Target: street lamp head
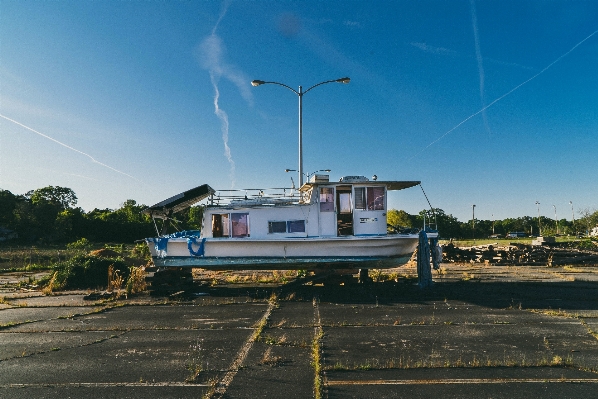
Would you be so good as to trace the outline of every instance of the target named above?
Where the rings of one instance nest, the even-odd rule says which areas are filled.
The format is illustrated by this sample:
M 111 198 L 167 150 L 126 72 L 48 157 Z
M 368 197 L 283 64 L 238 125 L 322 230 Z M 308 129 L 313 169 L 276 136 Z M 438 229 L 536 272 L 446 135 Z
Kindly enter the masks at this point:
M 349 77 L 346 77 L 338 79 L 335 81 L 339 83 L 348 84 L 350 82 L 350 78 Z
M 297 170 L 291 169 L 285 169 L 285 172 L 288 172 L 286 173 L 290 172 L 294 172 Z
M 259 80 L 253 80 L 251 83 L 253 87 L 261 85 L 266 83 L 265 81 Z

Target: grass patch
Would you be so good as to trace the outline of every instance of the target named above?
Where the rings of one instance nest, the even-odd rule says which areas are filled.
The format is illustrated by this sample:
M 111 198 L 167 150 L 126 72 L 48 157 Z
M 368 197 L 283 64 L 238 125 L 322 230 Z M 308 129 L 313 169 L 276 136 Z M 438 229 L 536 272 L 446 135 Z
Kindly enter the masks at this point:
M 357 371 L 361 370 L 418 369 L 464 368 L 507 367 L 575 367 L 573 359 L 571 355 L 564 357 L 557 354 L 552 356 L 551 358 L 543 357 L 531 362 L 523 355 L 518 358 L 505 356 L 501 359 L 490 359 L 492 358 L 480 359 L 474 355 L 472 359 L 466 360 L 461 356 L 452 359 L 433 352 L 428 358 L 415 360 L 409 357 L 405 357 L 393 358 L 382 362 L 378 359 L 366 359 L 359 363 L 347 364 L 340 362 L 325 368 L 326 371 Z
M 65 289 L 94 289 L 100 287 L 108 287 L 110 283 L 108 278 L 110 267 L 112 272 L 112 280 L 116 272 L 121 279 L 128 279 L 130 271 L 123 258 L 101 258 L 93 256 L 83 255 L 79 255 L 67 261 L 61 262 L 54 265 L 52 274 L 44 279 L 40 280 L 39 284 L 45 286 L 44 292 L 48 293 Z

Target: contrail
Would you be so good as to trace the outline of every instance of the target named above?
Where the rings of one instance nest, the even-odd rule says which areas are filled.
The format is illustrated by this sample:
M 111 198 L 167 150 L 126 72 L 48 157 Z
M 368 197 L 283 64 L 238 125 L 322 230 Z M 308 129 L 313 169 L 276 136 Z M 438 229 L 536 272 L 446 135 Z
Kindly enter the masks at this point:
M 483 59 L 481 53 L 479 41 L 479 37 L 477 19 L 477 14 L 474 0 L 470 0 L 471 9 L 472 17 L 472 24 L 473 28 L 475 45 L 476 55 L 478 65 L 480 86 L 480 96 L 482 108 L 486 107 L 485 98 L 485 93 L 484 84 L 485 78 L 483 66 Z M 489 125 L 486 112 L 483 110 L 482 114 L 485 127 L 489 134 L 491 135 L 491 131 Z
M 596 30 L 585 38 L 572 47 L 572 48 L 552 62 L 544 68 L 539 72 L 523 82 L 518 85 L 506 93 L 499 97 L 494 100 L 486 106 L 469 116 L 465 119 L 433 141 L 420 151 L 408 159 L 411 160 L 439 141 L 446 136 L 455 130 L 467 121 L 481 113 L 499 101 L 506 97 L 537 77 L 553 66 L 555 64 L 575 50 L 579 46 L 596 34 L 598 30 Z
M 214 102 L 215 113 L 221 121 L 222 138 L 223 140 L 225 152 L 224 153 L 230 165 L 231 188 L 234 188 L 235 182 L 235 163 L 232 157 L 230 148 L 228 144 L 229 136 L 228 137 L 229 125 L 228 116 L 226 112 L 219 108 L 218 100 L 220 95 L 217 83 L 217 78 L 213 72 L 210 72 L 210 78 L 215 91 Z
M 252 104 L 252 95 L 249 89 L 249 79 L 233 65 L 227 64 L 224 60 L 225 47 L 221 39 L 216 33 L 218 26 L 226 14 L 230 1 L 225 1 L 221 12 L 218 19 L 213 28 L 210 35 L 203 40 L 199 47 L 200 52 L 199 57 L 202 64 L 209 72 L 211 83 L 214 89 L 214 111 L 216 115 L 221 121 L 221 125 L 222 137 L 224 145 L 224 153 L 230 165 L 231 188 L 234 188 L 235 182 L 235 163 L 233 159 L 231 150 L 228 144 L 229 138 L 229 122 L 227 113 L 219 106 L 219 99 L 220 95 L 218 83 L 222 76 L 232 82 L 239 90 L 243 98 L 250 104 Z
M 17 121 L 5 116 L 0 113 L 0 117 L 1 117 L 22 127 L 41 136 L 54 142 L 68 149 L 83 155 L 91 159 L 91 161 L 109 169 L 120 174 L 124 175 L 141 183 L 144 183 L 136 178 L 126 173 L 112 167 L 103 163 L 98 161 L 90 155 L 84 152 L 72 147 L 57 140 L 40 132 Z

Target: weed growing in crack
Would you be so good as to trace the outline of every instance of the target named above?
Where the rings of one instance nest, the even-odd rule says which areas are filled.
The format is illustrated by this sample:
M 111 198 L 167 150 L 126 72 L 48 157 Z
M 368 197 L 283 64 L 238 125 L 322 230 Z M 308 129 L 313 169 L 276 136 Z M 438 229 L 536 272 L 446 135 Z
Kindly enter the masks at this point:
M 190 357 L 186 367 L 191 373 L 184 381 L 191 383 L 196 381 L 200 374 L 203 370 L 201 363 L 202 363 L 202 351 L 203 339 L 197 339 L 196 342 L 190 345 Z M 207 370 L 207 364 L 206 367 Z
M 315 376 L 314 383 L 315 399 L 322 399 L 322 393 L 323 383 L 322 372 L 321 345 L 321 340 L 324 335 L 323 331 L 321 327 L 317 327 L 312 344 L 312 365 L 314 369 Z
M 272 352 L 272 347 L 268 347 L 264 354 L 260 362 L 261 364 L 273 367 L 276 366 L 280 365 L 282 362 L 282 357 L 273 355 Z

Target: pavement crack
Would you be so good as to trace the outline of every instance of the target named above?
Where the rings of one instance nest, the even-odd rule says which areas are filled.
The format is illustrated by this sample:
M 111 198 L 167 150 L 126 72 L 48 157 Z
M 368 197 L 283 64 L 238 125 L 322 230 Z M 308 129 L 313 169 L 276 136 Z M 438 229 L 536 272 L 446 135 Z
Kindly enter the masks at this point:
M 314 296 L 312 303 L 314 308 L 314 336 L 312 344 L 312 364 L 314 368 L 314 393 L 315 399 L 319 399 L 322 398 L 322 391 L 324 384 L 324 378 L 322 365 L 323 361 L 322 356 L 321 342 L 324 334 L 323 333 L 319 308 L 319 297 Z
M 68 346 L 63 348 L 59 347 L 53 347 L 49 349 L 28 353 L 24 353 L 21 355 L 0 359 L 0 362 L 5 361 L 16 359 L 26 358 L 51 352 L 62 350 L 77 348 L 81 348 L 94 345 L 99 344 L 114 338 L 118 338 L 127 333 L 129 331 L 123 331 L 118 334 L 113 334 L 108 337 L 98 339 L 92 342 L 85 343 L 80 345 L 76 345 Z
M 206 396 L 208 398 L 221 398 L 226 392 L 254 344 L 259 337 L 263 329 L 266 325 L 273 309 L 278 306 L 277 299 L 273 294 L 269 301 L 267 309 L 260 320 L 257 324 L 255 329 L 245 342 L 238 353 L 225 375 L 219 382 L 215 384 L 213 392 L 209 392 Z

